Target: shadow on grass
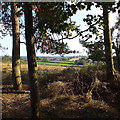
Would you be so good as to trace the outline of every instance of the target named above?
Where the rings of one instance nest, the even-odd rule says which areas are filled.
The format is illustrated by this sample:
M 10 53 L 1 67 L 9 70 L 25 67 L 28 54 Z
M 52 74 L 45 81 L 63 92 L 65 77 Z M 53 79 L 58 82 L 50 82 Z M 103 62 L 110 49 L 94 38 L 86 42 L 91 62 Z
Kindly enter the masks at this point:
M 83 103 L 79 101 L 80 102 L 75 101 L 71 101 L 69 98 L 63 97 L 52 101 L 49 102 L 51 103 L 42 106 L 42 111 L 40 112 L 44 113 L 44 117 L 49 118 L 114 118 L 112 119 L 117 118 L 119 118 L 118 113 L 117 113 L 112 109 L 101 101 L 96 101 L 92 100 L 95 102 L 85 103 Z
M 2 85 L 12 85 L 13 84 L 12 77 L 12 72 L 8 71 L 10 72 L 2 72 Z
M 30 118 L 31 113 L 30 110 L 30 101 L 29 94 L 4 94 L 2 100 L 3 98 L 2 103 L 3 104 L 2 111 L 2 118 L 5 119 L 11 119 L 9 118 L 15 119 L 22 118 L 20 119 L 26 118 Z

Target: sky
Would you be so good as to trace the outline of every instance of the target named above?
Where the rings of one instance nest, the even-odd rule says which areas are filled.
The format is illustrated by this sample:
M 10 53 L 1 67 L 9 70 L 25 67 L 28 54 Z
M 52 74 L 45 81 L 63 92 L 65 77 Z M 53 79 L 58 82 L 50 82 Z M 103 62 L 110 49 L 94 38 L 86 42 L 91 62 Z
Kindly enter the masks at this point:
M 94 8 L 93 7 L 91 11 L 87 11 L 83 10 L 81 11 L 77 11 L 77 13 L 72 16 L 71 19 L 74 21 L 76 21 L 76 25 L 80 25 L 81 23 L 81 26 L 80 26 L 82 30 L 86 29 L 86 26 L 84 22 L 83 21 L 83 17 L 84 19 L 86 15 L 89 14 L 97 15 L 98 14 L 102 14 L 102 11 L 98 8 L 99 9 Z M 76 50 L 80 52 L 81 53 L 74 55 L 76 54 L 70 54 L 67 56 L 73 55 L 77 56 L 78 55 L 87 55 L 86 50 L 86 48 L 82 47 L 82 46 L 79 42 L 79 37 L 76 38 L 72 40 L 65 40 L 65 42 L 67 42 L 70 49 L 72 50 Z M 4 47 L 8 48 L 7 50 L 1 51 L 0 49 L 0 56 L 2 56 L 7 55 L 12 56 L 12 36 L 9 35 L 7 36 L 2 39 L 0 37 L 0 44 Z M 110 27 L 114 26 L 114 25 L 116 21 L 116 15 L 118 14 L 114 13 L 110 13 Z M 26 52 L 26 48 L 25 44 L 21 43 L 23 44 L 20 44 L 21 48 L 20 46 L 20 54 L 21 56 L 25 56 L 27 55 Z M 35 54 L 38 56 L 48 56 L 51 54 L 41 54 L 39 51 Z M 25 40 L 23 36 L 20 36 L 20 40 L 22 41 L 26 41 Z M 76 34 L 72 33 L 74 37 L 74 35 Z

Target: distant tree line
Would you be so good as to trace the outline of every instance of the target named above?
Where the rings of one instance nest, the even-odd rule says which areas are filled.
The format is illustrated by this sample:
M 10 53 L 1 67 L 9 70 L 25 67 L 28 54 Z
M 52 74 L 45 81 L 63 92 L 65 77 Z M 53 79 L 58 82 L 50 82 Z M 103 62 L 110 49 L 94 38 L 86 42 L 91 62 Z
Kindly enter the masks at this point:
M 22 83 L 20 65 L 20 29 L 25 29 L 24 33 L 26 42 L 25 41 L 27 51 L 28 71 L 29 75 L 30 91 L 31 106 L 32 116 L 33 119 L 39 119 L 41 116 L 39 108 L 40 107 L 39 94 L 39 84 L 37 78 L 37 66 L 36 49 L 43 53 L 60 54 L 62 57 L 64 54 L 75 53 L 75 51 L 71 51 L 66 43 L 63 42 L 64 39 L 72 39 L 78 37 L 82 39 L 82 43 L 86 46 L 86 41 L 90 39 L 95 34 L 97 39 L 101 40 L 97 43 L 93 44 L 93 46 L 87 45 L 90 47 L 89 52 L 92 58 L 96 59 L 95 56 L 102 57 L 97 60 L 102 59 L 103 53 L 105 54 L 106 70 L 106 80 L 108 80 L 111 86 L 116 87 L 115 72 L 113 61 L 111 33 L 109 25 L 109 11 L 115 12 L 119 8 L 120 4 L 119 0 L 117 3 L 113 2 L 107 3 L 101 2 L 97 3 L 93 2 L 85 2 L 83 3 L 79 2 L 70 4 L 66 2 L 58 3 L 47 3 L 49 2 L 42 3 L 36 2 L 38 3 L 22 2 L 18 3 L 14 2 L 10 3 L 2 3 L 2 8 L 1 6 L 2 12 L 2 23 L 4 26 L 4 30 L 1 30 L 1 32 L 4 36 L 12 33 L 13 40 L 12 59 L 12 74 L 14 85 L 14 90 L 22 90 Z M 76 26 L 74 21 L 69 18 L 74 15 L 79 10 L 91 10 L 92 5 L 97 8 L 101 8 L 103 12 L 103 15 L 94 16 L 89 14 L 84 18 L 84 22 L 86 22 L 89 27 L 85 30 L 81 30 L 80 27 Z M 24 15 L 24 24 L 20 23 L 19 17 Z M 76 35 L 73 37 L 71 31 L 75 31 Z M 98 33 L 101 29 L 103 33 Z M 57 40 L 54 35 L 58 36 Z M 101 51 L 101 54 L 98 52 Z M 61 36 L 61 38 L 58 37 Z M 34 10 L 34 15 L 33 13 Z

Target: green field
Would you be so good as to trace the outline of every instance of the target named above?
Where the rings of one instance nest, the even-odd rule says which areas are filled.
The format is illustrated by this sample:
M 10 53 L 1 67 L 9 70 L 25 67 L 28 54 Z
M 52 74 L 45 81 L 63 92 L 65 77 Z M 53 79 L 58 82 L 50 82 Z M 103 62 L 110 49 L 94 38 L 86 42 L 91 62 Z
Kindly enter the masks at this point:
M 64 67 L 80 67 L 84 65 L 77 65 L 73 61 L 72 62 L 71 61 L 46 61 L 46 62 L 38 61 L 37 64 L 39 64 L 39 65 L 50 65 L 50 66 L 64 66 Z M 92 65 L 93 67 L 94 65 L 96 66 L 96 65 L 101 65 L 101 64 L 95 64 L 95 63 L 87 63 L 84 66 L 89 66 Z M 21 63 L 26 64 L 27 63 L 27 61 L 22 61 Z M 103 65 L 103 64 L 102 64 Z
M 58 66 L 62 66 L 69 67 L 76 66 L 74 67 L 83 66 L 81 65 L 75 65 L 74 62 L 62 61 L 52 61 L 48 62 L 38 62 L 38 64 L 47 65 Z

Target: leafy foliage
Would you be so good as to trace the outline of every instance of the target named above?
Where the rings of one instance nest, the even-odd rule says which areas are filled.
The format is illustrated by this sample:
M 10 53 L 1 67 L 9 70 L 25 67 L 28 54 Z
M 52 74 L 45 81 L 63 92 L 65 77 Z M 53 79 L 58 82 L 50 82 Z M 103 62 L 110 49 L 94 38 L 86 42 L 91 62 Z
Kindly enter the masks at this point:
M 37 49 L 40 49 L 41 52 L 45 53 L 52 53 L 59 54 L 66 53 L 66 54 L 71 52 L 68 47 L 67 44 L 62 41 L 56 41 L 57 37 L 62 36 L 63 31 L 65 31 L 67 32 L 63 34 L 67 36 L 72 36 L 72 34 L 68 32 L 72 29 L 73 30 L 77 29 L 76 28 L 74 24 L 76 23 L 71 21 L 71 20 L 68 22 L 69 17 L 73 15 L 69 9 L 67 9 L 71 6 L 66 3 L 39 3 L 38 5 L 37 3 L 35 10 L 34 23 L 34 27 L 36 42 Z M 73 9 L 75 9 L 74 7 Z
M 2 57 L 2 62 L 11 62 L 12 60 L 13 59 L 9 56 L 6 55 Z
M 5 2 L 7 3 L 2 3 L 2 7 L 0 7 L 0 10 L 2 14 L 0 17 L 1 27 L 0 31 L 3 37 L 9 34 L 11 35 L 12 24 L 11 21 L 11 14 L 10 9 L 11 11 L 10 4 L 9 2 Z
M 75 60 L 74 64 L 79 65 L 85 65 L 86 64 L 86 60 L 82 59 L 78 59 L 80 60 Z
M 89 14 L 82 20 L 87 23 L 88 27 L 86 30 L 81 30 L 80 27 L 76 26 L 74 21 L 71 21 L 70 17 L 76 13 L 78 11 L 76 10 L 81 10 L 85 9 L 87 10 L 91 10 L 91 7 L 94 6 L 97 8 L 101 8 L 101 7 L 103 4 L 102 2 L 97 3 L 93 2 L 80 2 L 72 3 L 70 4 L 66 2 L 60 3 L 52 3 L 48 2 L 44 3 L 40 2 L 41 3 L 37 2 L 38 3 L 31 3 L 33 7 L 33 12 L 34 34 L 36 46 L 36 48 L 41 51 L 39 52 L 57 54 L 76 52 L 77 51 L 70 51 L 66 43 L 63 42 L 64 39 L 72 39 L 78 36 L 80 37 L 80 41 L 82 40 L 86 41 L 91 38 L 94 36 L 92 35 L 96 35 L 96 38 L 94 39 L 103 39 L 103 37 L 99 31 L 102 29 L 103 29 L 103 24 L 102 19 L 104 18 L 100 15 L 96 16 L 91 14 Z M 6 25 L 10 27 L 10 26 L 12 26 L 7 24 L 11 24 L 9 20 L 10 12 L 7 12 L 7 11 L 9 7 L 9 3 L 5 3 L 1 6 L 3 6 L 3 12 L 2 19 Z M 115 12 L 118 8 L 120 3 L 118 1 L 117 5 L 116 3 L 105 3 L 104 4 L 109 5 L 109 11 L 111 11 Z M 19 12 L 15 15 L 19 16 L 22 16 L 24 11 L 25 11 L 24 3 L 20 2 L 22 3 L 17 3 L 17 7 L 19 8 Z M 77 35 L 76 36 L 72 36 L 71 30 L 72 31 L 76 31 Z M 20 23 L 22 27 L 22 28 L 25 26 L 21 23 Z
M 96 42 L 87 42 L 83 41 L 80 43 L 84 44 L 82 45 L 88 49 L 88 51 L 87 52 L 90 59 L 92 59 L 94 61 L 104 61 L 105 59 L 104 45 L 104 43 L 100 41 Z

